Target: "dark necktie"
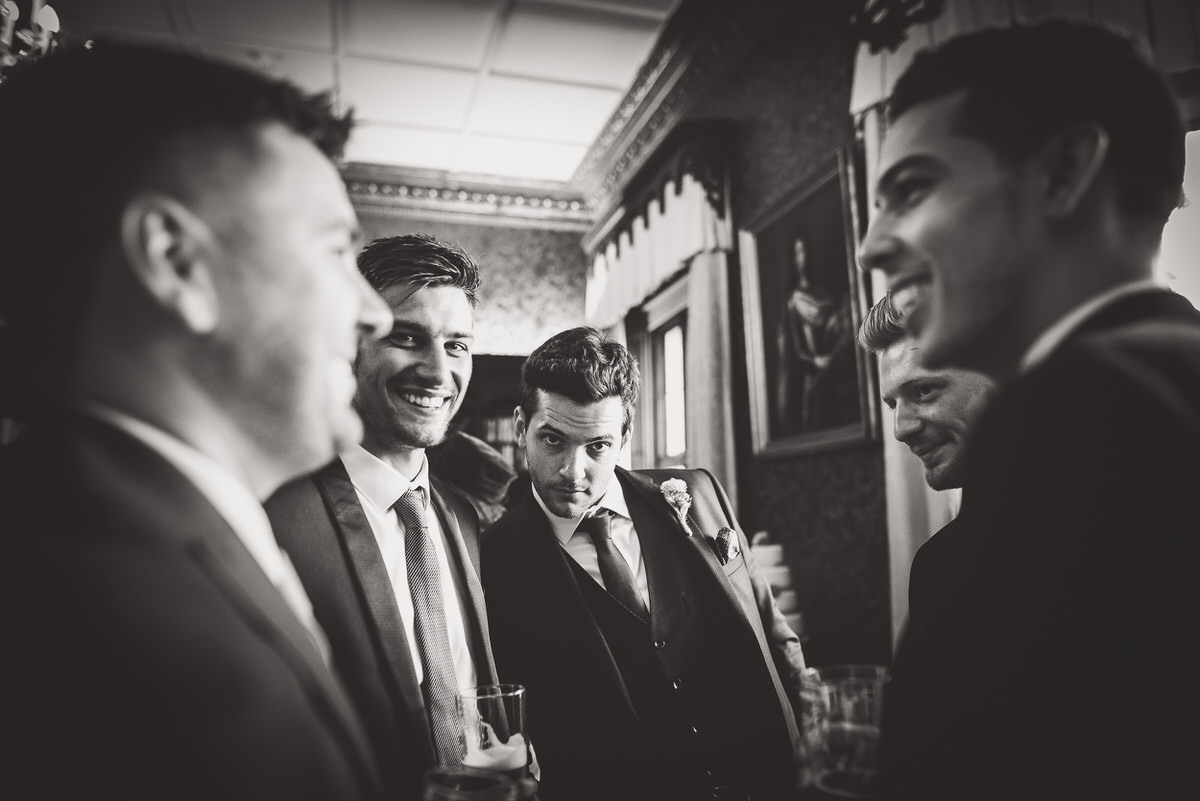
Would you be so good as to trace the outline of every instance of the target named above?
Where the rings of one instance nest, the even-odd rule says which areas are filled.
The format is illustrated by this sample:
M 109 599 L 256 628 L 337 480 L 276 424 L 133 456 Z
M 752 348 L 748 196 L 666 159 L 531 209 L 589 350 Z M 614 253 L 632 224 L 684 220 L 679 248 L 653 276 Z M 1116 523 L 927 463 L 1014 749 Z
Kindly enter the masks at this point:
M 461 765 L 464 740 L 462 726 L 457 707 L 458 686 L 450 650 L 438 563 L 434 546 L 425 522 L 423 494 L 419 489 L 410 489 L 393 505 L 405 530 L 404 535 L 407 576 L 415 614 L 415 635 L 424 671 L 423 692 L 439 766 L 453 768 Z
M 599 568 L 607 590 L 619 603 L 642 620 L 648 621 L 648 613 L 642 597 L 638 591 L 631 571 L 626 561 L 613 547 L 611 539 L 611 525 L 612 513 L 607 510 L 599 510 L 594 516 L 586 517 L 580 521 L 577 530 L 585 533 L 591 538 L 597 553 Z

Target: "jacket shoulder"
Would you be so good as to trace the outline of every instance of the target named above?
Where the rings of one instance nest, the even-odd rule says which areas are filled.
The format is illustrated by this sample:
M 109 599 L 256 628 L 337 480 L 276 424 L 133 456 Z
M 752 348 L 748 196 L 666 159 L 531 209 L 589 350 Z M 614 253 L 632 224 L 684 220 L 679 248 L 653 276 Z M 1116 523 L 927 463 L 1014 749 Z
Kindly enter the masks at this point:
M 460 491 L 452 485 L 430 475 L 430 488 L 439 496 L 456 518 L 458 523 L 464 534 L 477 535 L 479 530 L 479 521 L 478 514 L 475 509 Z

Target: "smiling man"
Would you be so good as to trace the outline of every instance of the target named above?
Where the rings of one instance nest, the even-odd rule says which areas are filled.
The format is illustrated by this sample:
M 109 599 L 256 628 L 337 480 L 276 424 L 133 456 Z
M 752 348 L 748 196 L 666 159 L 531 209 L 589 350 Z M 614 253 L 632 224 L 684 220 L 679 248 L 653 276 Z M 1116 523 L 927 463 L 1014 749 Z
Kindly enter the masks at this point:
M 376 239 L 359 254 L 359 269 L 392 309 L 392 333 L 360 348 L 355 366 L 358 388 L 354 402 L 365 427 L 363 441 L 313 476 L 283 487 L 266 505 L 276 532 L 311 596 L 315 614 L 330 641 L 334 663 L 366 723 L 391 798 L 420 798 L 422 773 L 431 766 L 456 767 L 461 761 L 461 728 L 455 703 L 459 690 L 496 681 L 478 569 L 478 519 L 472 506 L 451 488 L 429 475 L 425 449 L 442 441 L 468 387 L 472 369 L 473 313 L 479 280 L 475 263 L 461 250 L 422 234 Z
M 557 334 L 533 352 L 522 368 L 522 403 L 513 411 L 519 444 L 526 456 L 533 489 L 484 535 L 484 576 L 500 677 L 528 687 L 528 728 L 542 767 L 542 801 L 711 799 L 717 786 L 738 788 L 757 801 L 795 798 L 797 725 L 789 699 L 797 699 L 798 673 L 804 666 L 800 643 L 779 612 L 720 485 L 705 470 L 624 470 L 616 464 L 630 436 L 640 379 L 637 364 L 625 347 L 589 327 Z
M 1200 537 L 1200 315 L 1186 300 L 1150 282 L 1163 225 L 1181 196 L 1184 130 L 1170 87 L 1130 41 L 1110 31 L 1067 22 L 972 33 L 917 57 L 895 86 L 879 168 L 878 208 L 861 248 L 862 265 L 884 271 L 926 366 L 985 370 L 1002 385 L 974 433 L 964 479 L 970 490 L 958 520 L 967 532 L 955 547 L 955 578 L 929 596 L 924 626 L 908 628 L 897 650 L 886 700 L 881 759 L 890 797 L 905 799 L 1173 799 L 1194 795 L 1193 759 L 1200 750 L 1200 690 L 1190 663 L 1200 623 Z M 1143 693 L 1123 693 L 1144 674 Z
M 938 491 L 962 487 L 968 436 L 994 389 L 994 382 L 987 376 L 972 371 L 953 369 L 931 370 L 920 365 L 920 348 L 905 330 L 903 317 L 888 294 L 873 306 L 864 319 L 858 335 L 860 345 L 876 354 L 879 365 L 882 400 L 894 415 L 893 433 L 923 464 L 926 482 Z

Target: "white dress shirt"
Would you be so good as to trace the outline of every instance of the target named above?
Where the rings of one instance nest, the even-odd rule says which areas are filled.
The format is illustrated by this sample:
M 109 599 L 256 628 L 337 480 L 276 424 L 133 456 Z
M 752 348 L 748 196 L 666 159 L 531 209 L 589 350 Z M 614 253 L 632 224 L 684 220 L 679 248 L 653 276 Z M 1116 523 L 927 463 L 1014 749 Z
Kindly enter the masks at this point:
M 460 691 L 476 686 L 476 674 L 468 642 L 463 601 L 465 593 L 450 566 L 445 539 L 436 510 L 431 501 L 427 460 L 423 461 L 417 475 L 410 480 L 357 444 L 340 456 L 347 471 L 376 540 L 391 582 L 402 620 L 418 682 L 423 683 L 424 669 L 415 634 L 415 611 L 408 580 L 404 542 L 405 530 L 392 506 L 410 487 L 423 489 L 426 524 L 436 552 L 451 656 Z
M 104 404 L 91 400 L 77 403 L 80 410 L 125 432 L 156 452 L 183 474 L 210 503 L 231 528 L 313 638 L 314 643 L 328 665 L 329 653 L 327 641 L 313 614 L 312 606 L 300 580 L 287 556 L 278 545 L 268 518 L 259 500 L 230 472 L 202 452 L 174 436 L 150 424 Z
M 593 512 L 597 509 L 606 509 L 613 513 L 610 525 L 611 539 L 616 550 L 628 565 L 634 578 L 636 588 L 649 609 L 650 597 L 647 578 L 640 541 L 634 528 L 619 480 L 614 475 L 605 494 L 589 512 Z M 600 572 L 598 556 L 593 542 L 590 536 L 575 529 L 586 514 L 573 518 L 560 518 L 550 512 L 534 487 L 534 497 L 550 524 L 563 549 L 602 587 L 607 588 Z
M 1019 373 L 1026 373 L 1047 359 L 1055 349 L 1089 318 L 1105 308 L 1128 296 L 1154 291 L 1161 291 L 1165 288 L 1150 279 L 1123 284 L 1106 291 L 1084 302 L 1062 317 L 1039 336 L 1026 352 L 1019 365 Z

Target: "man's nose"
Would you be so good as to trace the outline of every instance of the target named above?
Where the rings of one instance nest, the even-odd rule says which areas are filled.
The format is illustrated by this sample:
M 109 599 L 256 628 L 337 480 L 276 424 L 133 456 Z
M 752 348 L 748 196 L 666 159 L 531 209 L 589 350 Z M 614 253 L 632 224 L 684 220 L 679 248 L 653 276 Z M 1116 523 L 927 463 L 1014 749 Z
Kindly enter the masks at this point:
M 577 482 L 584 477 L 586 470 L 587 455 L 583 448 L 569 450 L 563 457 L 560 471 L 561 475 L 573 482 Z
M 871 221 L 858 251 L 858 261 L 860 270 L 865 273 L 875 269 L 887 270 L 889 265 L 894 262 L 897 251 L 896 243 L 887 230 L 889 224 L 885 215 L 879 212 Z
M 919 416 L 915 414 L 902 403 L 897 403 L 894 415 L 894 437 L 902 443 L 907 444 L 921 430 L 922 424 Z

